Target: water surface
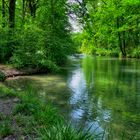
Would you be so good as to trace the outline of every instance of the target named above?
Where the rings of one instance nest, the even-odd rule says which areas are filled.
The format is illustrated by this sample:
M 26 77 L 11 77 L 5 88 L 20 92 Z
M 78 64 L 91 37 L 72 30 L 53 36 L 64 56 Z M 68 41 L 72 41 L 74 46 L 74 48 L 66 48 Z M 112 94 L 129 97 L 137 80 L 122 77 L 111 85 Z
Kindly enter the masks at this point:
M 98 134 L 106 131 L 106 140 L 109 134 L 117 140 L 120 140 L 124 134 L 127 139 L 132 139 L 133 135 L 135 139 L 140 139 L 140 60 L 131 59 L 127 59 L 123 60 L 115 58 L 107 58 L 86 56 L 81 58 L 71 57 L 66 68 L 65 67 L 61 74 L 51 75 L 26 76 L 11 80 L 7 80 L 6 84 L 15 88 L 18 90 L 24 90 L 27 86 L 31 84 L 35 87 L 39 94 L 43 95 L 47 102 L 51 102 L 58 108 L 65 118 L 67 120 L 71 122 L 73 126 L 78 127 L 87 128 L 91 127 L 91 132 Z

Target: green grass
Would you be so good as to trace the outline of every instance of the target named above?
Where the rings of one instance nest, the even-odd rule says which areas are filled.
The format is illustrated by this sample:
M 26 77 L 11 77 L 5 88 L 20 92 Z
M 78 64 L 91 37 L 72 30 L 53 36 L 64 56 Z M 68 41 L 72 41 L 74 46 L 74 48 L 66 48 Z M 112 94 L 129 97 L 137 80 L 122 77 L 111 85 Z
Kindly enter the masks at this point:
M 7 119 L 1 122 L 0 123 L 0 138 L 3 138 L 9 135 L 11 135 L 15 132 L 14 131 L 11 125 L 10 126 L 10 121 L 11 120 Z
M 14 132 L 14 130 L 11 124 L 11 120 L 9 116 L 7 116 L 1 112 L 0 113 L 0 139 L 1 139 L 8 136 L 13 134 Z
M 93 140 L 94 139 L 93 135 L 92 135 L 87 131 L 88 132 L 84 132 L 81 130 L 77 130 L 73 129 L 70 125 L 65 125 L 67 124 L 59 123 L 61 124 L 56 124 L 56 125 L 51 127 L 50 129 L 42 128 L 38 130 L 36 130 L 38 136 L 41 137 L 42 140 L 91 140 L 89 139 Z
M 0 112 L 0 121 L 4 120 L 5 116 L 4 114 Z
M 0 98 L 4 98 L 9 97 L 7 98 L 16 97 L 16 92 L 14 90 L 7 87 L 3 84 L 0 82 Z

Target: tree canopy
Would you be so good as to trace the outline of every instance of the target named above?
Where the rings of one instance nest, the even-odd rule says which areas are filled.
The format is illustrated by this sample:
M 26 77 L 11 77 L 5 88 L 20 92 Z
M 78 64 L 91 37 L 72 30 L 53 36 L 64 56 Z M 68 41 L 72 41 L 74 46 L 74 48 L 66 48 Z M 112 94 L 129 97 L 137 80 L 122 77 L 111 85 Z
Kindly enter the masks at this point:
M 48 0 L 50 1 L 42 0 L 0 0 L 0 62 L 9 62 L 13 64 L 19 68 L 26 67 L 41 68 L 56 69 L 57 66 L 64 64 L 67 55 L 68 55 L 75 51 L 75 46 L 79 45 L 82 52 L 87 53 L 99 55 L 107 55 L 127 57 L 140 57 L 140 9 L 139 11 L 140 4 L 140 0 L 93 0 L 76 0 L 72 1 L 64 0 Z M 72 31 L 71 24 L 73 27 L 76 22 L 70 23 L 70 18 L 76 18 L 82 28 L 79 33 L 72 36 Z M 76 40 L 77 44 L 73 45 L 73 40 Z
M 75 5 L 73 9 L 74 9 L 75 13 L 79 18 L 84 30 L 82 32 L 83 37 L 82 46 L 82 51 L 85 51 L 89 53 L 95 54 L 97 53 L 102 54 L 106 53 L 114 55 L 120 55 L 120 51 L 123 57 L 129 56 L 127 57 L 140 57 L 140 11 L 139 9 L 140 5 L 140 1 L 138 0 L 105 0 L 107 1 L 101 0 L 82 0 L 84 1 L 75 0 L 78 1 Z

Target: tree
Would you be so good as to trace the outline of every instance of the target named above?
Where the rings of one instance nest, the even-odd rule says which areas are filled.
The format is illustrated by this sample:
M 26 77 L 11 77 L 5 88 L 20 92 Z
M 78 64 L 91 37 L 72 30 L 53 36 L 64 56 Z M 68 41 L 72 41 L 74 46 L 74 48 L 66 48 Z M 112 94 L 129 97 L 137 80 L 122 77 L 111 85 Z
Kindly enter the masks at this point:
M 16 0 L 9 0 L 9 26 L 10 28 L 14 28 L 15 24 L 15 10 L 16 6 L 15 3 L 16 5 Z
M 1 23 L 3 23 L 3 27 L 5 27 L 5 0 L 2 0 L 2 18 L 3 22 Z

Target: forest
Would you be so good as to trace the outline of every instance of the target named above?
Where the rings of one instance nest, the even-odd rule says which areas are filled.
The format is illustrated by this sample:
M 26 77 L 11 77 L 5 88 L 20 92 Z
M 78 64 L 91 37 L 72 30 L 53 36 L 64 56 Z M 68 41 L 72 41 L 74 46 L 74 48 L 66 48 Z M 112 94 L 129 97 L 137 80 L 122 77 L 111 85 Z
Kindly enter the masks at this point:
M 5 140 L 31 140 L 29 139 L 42 140 L 112 140 L 129 139 L 140 140 L 140 95 L 140 87 L 139 89 L 140 74 L 140 0 L 0 0 L 0 139 Z
M 73 6 L 75 10 L 77 10 L 76 14 L 83 26 L 82 31 L 82 33 L 78 33 L 74 38 L 77 40 L 77 44 L 81 47 L 80 50 L 85 53 L 97 55 L 104 55 L 120 57 L 132 57 L 139 58 L 140 56 L 140 13 L 139 9 L 140 5 L 140 1 L 138 0 L 84 0 L 81 4 L 79 0 L 75 0 L 78 1 L 78 6 L 77 3 Z M 82 44 L 81 42 L 82 39 Z
M 37 68 L 35 67 L 53 69 L 58 65 L 62 65 L 65 60 L 67 55 L 71 54 L 72 50 L 73 50 L 72 45 L 72 41 L 70 35 L 70 25 L 68 21 L 68 17 L 67 13 L 68 13 L 67 1 L 65 0 L 58 1 L 32 0 L 2 0 L 0 3 L 1 7 L 0 30 L 0 59 L 1 63 L 7 62 L 15 65 L 17 68 L 30 67 Z
M 36 67 L 43 68 L 54 69 L 58 66 L 63 64 L 66 59 L 66 56 L 76 52 L 80 52 L 85 53 L 99 55 L 105 55 L 123 57 L 133 57 L 140 58 L 140 13 L 139 9 L 140 5 L 140 1 L 138 0 L 94 0 L 85 0 L 81 1 L 77 0 L 73 1 L 62 0 L 58 1 L 54 0 L 47 1 L 43 0 L 2 0 L 0 3 L 1 12 L 0 13 L 0 62 L 3 63 L 7 62 L 14 64 L 17 68 L 28 67 Z M 72 24 L 79 23 L 80 32 L 73 32 L 72 27 L 73 26 L 70 22 L 70 18 L 72 20 L 77 20 Z

